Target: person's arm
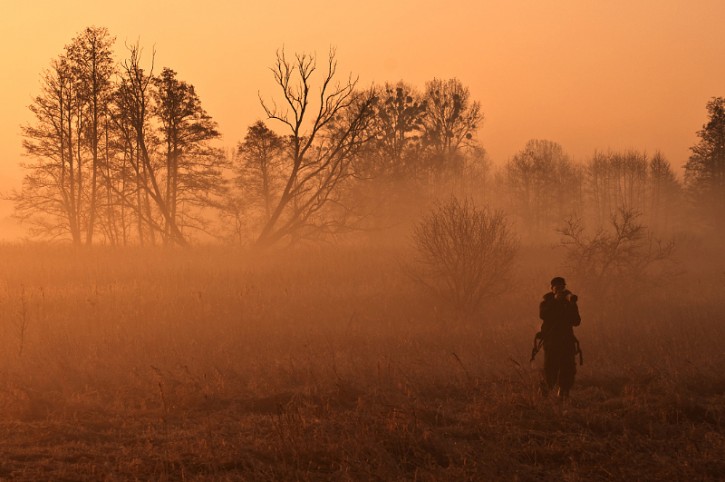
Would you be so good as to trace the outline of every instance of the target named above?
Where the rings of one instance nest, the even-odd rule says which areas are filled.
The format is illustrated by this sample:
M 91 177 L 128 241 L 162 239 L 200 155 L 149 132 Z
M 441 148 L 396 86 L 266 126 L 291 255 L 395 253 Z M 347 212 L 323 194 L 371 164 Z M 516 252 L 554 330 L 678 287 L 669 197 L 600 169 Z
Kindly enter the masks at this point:
M 553 294 L 549 293 L 544 296 L 544 300 L 540 303 L 539 312 L 540 319 L 545 321 L 549 318 L 553 308 L 554 308 L 553 301 Z

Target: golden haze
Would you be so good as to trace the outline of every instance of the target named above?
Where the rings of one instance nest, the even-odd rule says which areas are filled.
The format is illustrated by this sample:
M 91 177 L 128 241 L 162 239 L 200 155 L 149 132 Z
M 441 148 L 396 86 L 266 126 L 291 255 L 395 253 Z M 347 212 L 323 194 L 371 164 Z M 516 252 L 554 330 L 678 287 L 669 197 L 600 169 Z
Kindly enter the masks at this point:
M 40 74 L 78 32 L 90 25 L 106 26 L 117 39 L 118 56 L 122 59 L 124 43 L 141 42 L 148 56 L 155 47 L 157 67 L 170 66 L 183 79 L 195 85 L 208 112 L 219 122 L 225 145 L 232 146 L 241 139 L 247 126 L 264 115 L 256 96 L 275 93 L 269 70 L 276 49 L 325 52 L 331 45 L 337 47 L 341 71 L 358 73 L 362 85 L 403 79 L 418 87 L 434 77 L 457 77 L 470 87 L 474 98 L 480 101 L 486 118 L 479 135 L 493 162 L 504 162 L 531 138 L 549 139 L 560 143 L 575 159 L 583 160 L 597 150 L 634 148 L 651 152 L 659 149 L 676 168 L 683 164 L 705 118 L 704 104 L 711 97 L 724 94 L 725 52 L 720 20 L 725 17 L 725 3 L 715 0 L 658 0 L 594 2 L 571 0 L 544 1 L 464 1 L 337 2 L 317 0 L 305 2 L 206 2 L 203 8 L 189 0 L 103 3 L 88 1 L 4 2 L 0 19 L 0 37 L 5 48 L 5 66 L 0 73 L 0 92 L 3 108 L 0 118 L 0 193 L 19 187 L 22 178 L 20 125 L 31 119 L 27 107 L 38 92 Z M 0 214 L 4 218 L 11 210 L 5 202 Z
M 723 470 L 725 403 L 723 384 L 724 350 L 722 261 L 714 263 L 702 248 L 686 250 L 688 273 L 638 291 L 625 291 L 615 302 L 597 290 L 586 290 L 583 277 L 568 277 L 569 287 L 579 293 L 583 323 L 576 329 L 585 353 L 570 404 L 564 406 L 537 393 L 542 354 L 529 366 L 532 334 L 539 328 L 536 306 L 557 263 L 549 247 L 523 250 L 517 272 L 504 294 L 489 301 L 481 315 L 467 322 L 450 318 L 433 299 L 416 289 L 399 268 L 407 253 L 386 244 L 285 251 L 274 257 L 262 257 L 222 247 L 176 250 L 150 248 L 75 250 L 68 246 L 5 246 L 0 252 L 0 302 L 5 309 L 0 329 L 0 427 L 3 431 L 1 477 L 10 480 L 352 480 L 719 480 Z
M 618 234 L 585 237 L 572 221 L 566 235 L 537 222 L 511 261 L 510 277 L 489 269 L 496 288 L 467 314 L 416 282 L 409 224 L 397 223 L 394 230 L 357 233 L 341 243 L 323 243 L 262 252 L 237 246 L 97 246 L 84 250 L 61 244 L 0 244 L 0 453 L 0 480 L 719 480 L 725 472 L 725 402 L 722 244 L 678 208 L 679 192 L 664 192 L 644 215 L 665 234 L 686 232 L 673 243 L 657 243 L 621 212 Z M 268 69 L 278 48 L 324 54 L 331 44 L 337 46 L 341 72 L 358 72 L 362 85 L 402 79 L 418 87 L 434 77 L 459 77 L 481 103 L 486 119 L 478 135 L 494 162 L 504 162 L 531 137 L 558 141 L 577 160 L 585 160 L 597 149 L 661 150 L 675 166 L 681 166 L 705 117 L 706 99 L 723 93 L 725 47 L 719 36 L 725 5 L 715 1 L 564 2 L 399 2 L 395 3 L 277 2 L 265 7 L 226 1 L 208 2 L 203 11 L 190 1 L 144 3 L 133 1 L 104 5 L 87 2 L 6 2 L 0 15 L 6 66 L 0 73 L 3 112 L 0 121 L 1 192 L 21 185 L 19 126 L 30 119 L 27 106 L 39 88 L 39 75 L 79 31 L 90 25 L 106 26 L 118 39 L 118 51 L 139 39 L 148 57 L 155 47 L 157 71 L 168 65 L 196 87 L 206 110 L 219 122 L 227 148 L 236 145 L 250 123 L 263 116 L 256 93 L 270 98 L 277 91 Z M 562 274 L 579 297 L 583 323 L 575 329 L 585 353 L 570 401 L 563 402 L 539 393 L 541 355 L 530 365 L 531 337 L 541 326 L 536 307 L 552 276 Z M 400 192 L 403 213 L 416 211 L 430 201 Z M 7 206 L 0 210 L 0 237 L 10 237 Z M 475 177 L 459 186 L 489 196 Z M 464 261 L 482 245 L 464 241 Z M 554 237 L 572 240 L 564 250 L 553 250 Z M 525 221 L 555 210 L 529 210 Z

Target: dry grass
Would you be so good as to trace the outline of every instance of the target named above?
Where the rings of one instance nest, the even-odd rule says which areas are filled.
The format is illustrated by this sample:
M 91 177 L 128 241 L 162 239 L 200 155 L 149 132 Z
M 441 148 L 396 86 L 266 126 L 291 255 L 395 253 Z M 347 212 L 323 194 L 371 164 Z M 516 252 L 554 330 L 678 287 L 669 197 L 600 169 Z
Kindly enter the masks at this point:
M 571 400 L 566 405 L 537 395 L 539 365 L 527 363 L 539 297 L 555 270 L 538 251 L 524 252 L 517 283 L 476 319 L 454 321 L 430 301 L 420 297 L 399 270 L 400 249 L 355 247 L 283 252 L 271 257 L 211 248 L 181 251 L 48 248 L 6 246 L 0 249 L 0 479 L 29 480 L 717 480 L 725 473 L 725 387 L 722 310 L 725 306 L 725 284 L 721 274 L 688 273 L 676 282 L 613 299 L 597 299 L 596 293 L 581 293 L 584 322 L 578 332 L 586 353 Z

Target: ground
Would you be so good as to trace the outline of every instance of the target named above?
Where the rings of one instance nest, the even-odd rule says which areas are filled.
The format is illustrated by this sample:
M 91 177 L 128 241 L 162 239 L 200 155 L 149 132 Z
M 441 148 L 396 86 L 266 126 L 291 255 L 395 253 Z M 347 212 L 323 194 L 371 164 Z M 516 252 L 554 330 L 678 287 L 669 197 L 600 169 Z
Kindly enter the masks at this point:
M 551 267 L 524 262 L 507 292 L 490 301 L 477 316 L 455 317 L 406 279 L 401 263 L 405 251 L 354 247 L 283 251 L 275 256 L 201 248 L 180 251 L 99 249 L 90 252 L 61 248 L 5 247 L 0 253 L 2 320 L 0 327 L 0 479 L 7 480 L 591 480 L 719 480 L 725 472 L 725 355 L 720 342 L 725 330 L 719 318 L 725 291 L 717 272 L 709 279 L 702 271 L 683 273 L 685 278 L 618 301 L 580 291 L 583 323 L 577 331 L 585 354 L 571 398 L 563 403 L 538 392 L 542 359 L 529 363 L 538 300 L 550 276 Z

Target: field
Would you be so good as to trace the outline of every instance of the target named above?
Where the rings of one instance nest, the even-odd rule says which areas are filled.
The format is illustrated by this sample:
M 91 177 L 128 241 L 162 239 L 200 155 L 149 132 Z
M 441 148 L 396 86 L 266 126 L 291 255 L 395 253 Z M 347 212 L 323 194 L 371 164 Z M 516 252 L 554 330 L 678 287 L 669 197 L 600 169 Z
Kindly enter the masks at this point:
M 533 480 L 717 480 L 725 477 L 725 280 L 721 262 L 683 263 L 679 274 L 639 290 L 607 295 L 577 290 L 577 279 L 569 279 L 570 289 L 579 292 L 583 324 L 576 330 L 585 354 L 570 401 L 562 402 L 538 394 L 541 358 L 529 365 L 532 336 L 538 329 L 537 306 L 551 276 L 563 273 L 548 248 L 524 251 L 505 293 L 489 301 L 480 316 L 456 319 L 408 280 L 400 267 L 406 250 L 392 245 L 378 248 L 351 245 L 299 249 L 265 254 L 219 248 L 178 250 L 0 246 L 0 480 L 383 480 Z

